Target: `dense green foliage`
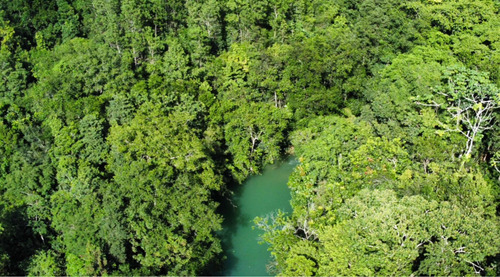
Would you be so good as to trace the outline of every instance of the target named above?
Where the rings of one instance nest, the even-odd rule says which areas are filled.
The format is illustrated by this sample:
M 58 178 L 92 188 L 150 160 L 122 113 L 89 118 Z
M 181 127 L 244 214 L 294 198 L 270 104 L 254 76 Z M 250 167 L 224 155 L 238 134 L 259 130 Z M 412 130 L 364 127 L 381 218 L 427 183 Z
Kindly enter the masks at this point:
M 293 150 L 301 162 L 290 179 L 293 215 L 280 214 L 255 220 L 266 232 L 262 239 L 269 243 L 277 275 L 454 275 L 477 274 L 500 275 L 500 122 L 500 3 L 495 0 L 383 0 L 257 0 L 253 1 L 233 0 L 60 0 L 54 1 L 0 0 L 0 275 L 192 275 L 206 273 L 223 255 L 216 233 L 221 227 L 222 217 L 216 213 L 218 199 L 227 194 L 228 183 L 241 181 Z

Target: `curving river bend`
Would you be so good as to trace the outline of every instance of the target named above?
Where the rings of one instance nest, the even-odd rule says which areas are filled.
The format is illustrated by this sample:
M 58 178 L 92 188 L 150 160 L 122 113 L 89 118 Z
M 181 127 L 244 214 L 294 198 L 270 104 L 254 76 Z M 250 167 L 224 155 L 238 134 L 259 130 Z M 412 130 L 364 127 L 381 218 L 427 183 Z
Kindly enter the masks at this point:
M 286 212 L 291 212 L 290 199 L 290 194 L 287 184 L 289 176 L 298 163 L 293 156 L 284 161 L 273 165 L 267 166 L 260 175 L 253 176 L 247 179 L 244 183 L 236 189 L 231 203 L 225 203 L 221 208 L 224 217 L 223 230 L 220 234 L 224 251 L 227 258 L 224 263 L 222 271 L 215 274 L 219 275 L 230 276 L 269 275 L 266 270 L 266 266 L 270 260 L 270 254 L 267 250 L 267 245 L 258 243 L 259 235 L 263 232 L 252 228 L 253 224 L 253 219 L 258 216 L 262 216 L 279 209 Z

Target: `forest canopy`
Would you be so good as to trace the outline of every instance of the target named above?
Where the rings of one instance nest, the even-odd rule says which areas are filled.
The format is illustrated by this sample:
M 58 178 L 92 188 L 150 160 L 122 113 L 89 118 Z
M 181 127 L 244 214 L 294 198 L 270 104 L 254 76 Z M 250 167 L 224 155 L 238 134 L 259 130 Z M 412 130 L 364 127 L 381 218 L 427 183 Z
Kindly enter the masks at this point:
M 230 184 L 238 183 L 292 152 L 300 162 L 290 178 L 292 214 L 280 213 L 256 219 L 255 224 L 266 232 L 261 239 L 270 246 L 273 275 L 500 275 L 500 2 L 496 0 L 297 0 L 171 0 L 0 0 L 0 275 L 205 275 L 224 258 L 218 235 L 223 218 L 217 211 L 220 200 L 231 193 Z

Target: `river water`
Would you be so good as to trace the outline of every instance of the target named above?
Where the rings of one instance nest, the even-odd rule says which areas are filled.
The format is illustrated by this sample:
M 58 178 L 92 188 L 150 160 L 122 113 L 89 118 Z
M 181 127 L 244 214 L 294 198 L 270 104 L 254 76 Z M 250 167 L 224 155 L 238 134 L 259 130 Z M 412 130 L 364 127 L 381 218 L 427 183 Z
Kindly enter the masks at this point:
M 224 263 L 222 271 L 217 273 L 217 275 L 231 276 L 256 275 L 261 276 L 269 275 L 266 270 L 266 266 L 269 262 L 271 257 L 266 244 L 258 244 L 259 235 L 263 233 L 260 230 L 252 228 L 254 226 L 253 219 L 258 216 L 264 216 L 279 209 L 289 213 L 291 212 L 290 199 L 290 194 L 287 184 L 288 178 L 297 164 L 295 158 L 289 158 L 288 160 L 268 166 L 264 169 L 261 175 L 252 176 L 236 189 L 231 203 L 226 203 L 221 206 L 222 213 L 225 219 L 223 225 L 223 230 L 221 233 L 222 245 L 227 258 Z

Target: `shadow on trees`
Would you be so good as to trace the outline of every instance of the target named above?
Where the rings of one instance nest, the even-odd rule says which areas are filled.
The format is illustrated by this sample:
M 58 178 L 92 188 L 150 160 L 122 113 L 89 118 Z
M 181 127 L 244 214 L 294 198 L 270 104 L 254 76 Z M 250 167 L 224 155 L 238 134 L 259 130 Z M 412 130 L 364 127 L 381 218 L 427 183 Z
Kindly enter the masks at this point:
M 34 234 L 32 229 L 29 225 L 26 216 L 25 207 L 18 207 L 7 210 L 3 209 L 6 207 L 0 207 L 0 211 L 2 219 L 2 226 L 4 229 L 0 237 L 0 249 L 9 256 L 9 260 L 4 269 L 5 272 L 0 272 L 1 275 L 14 275 L 19 276 L 27 274 L 25 271 L 29 263 L 29 258 L 36 253 L 36 251 L 43 247 L 43 243 L 41 239 Z

